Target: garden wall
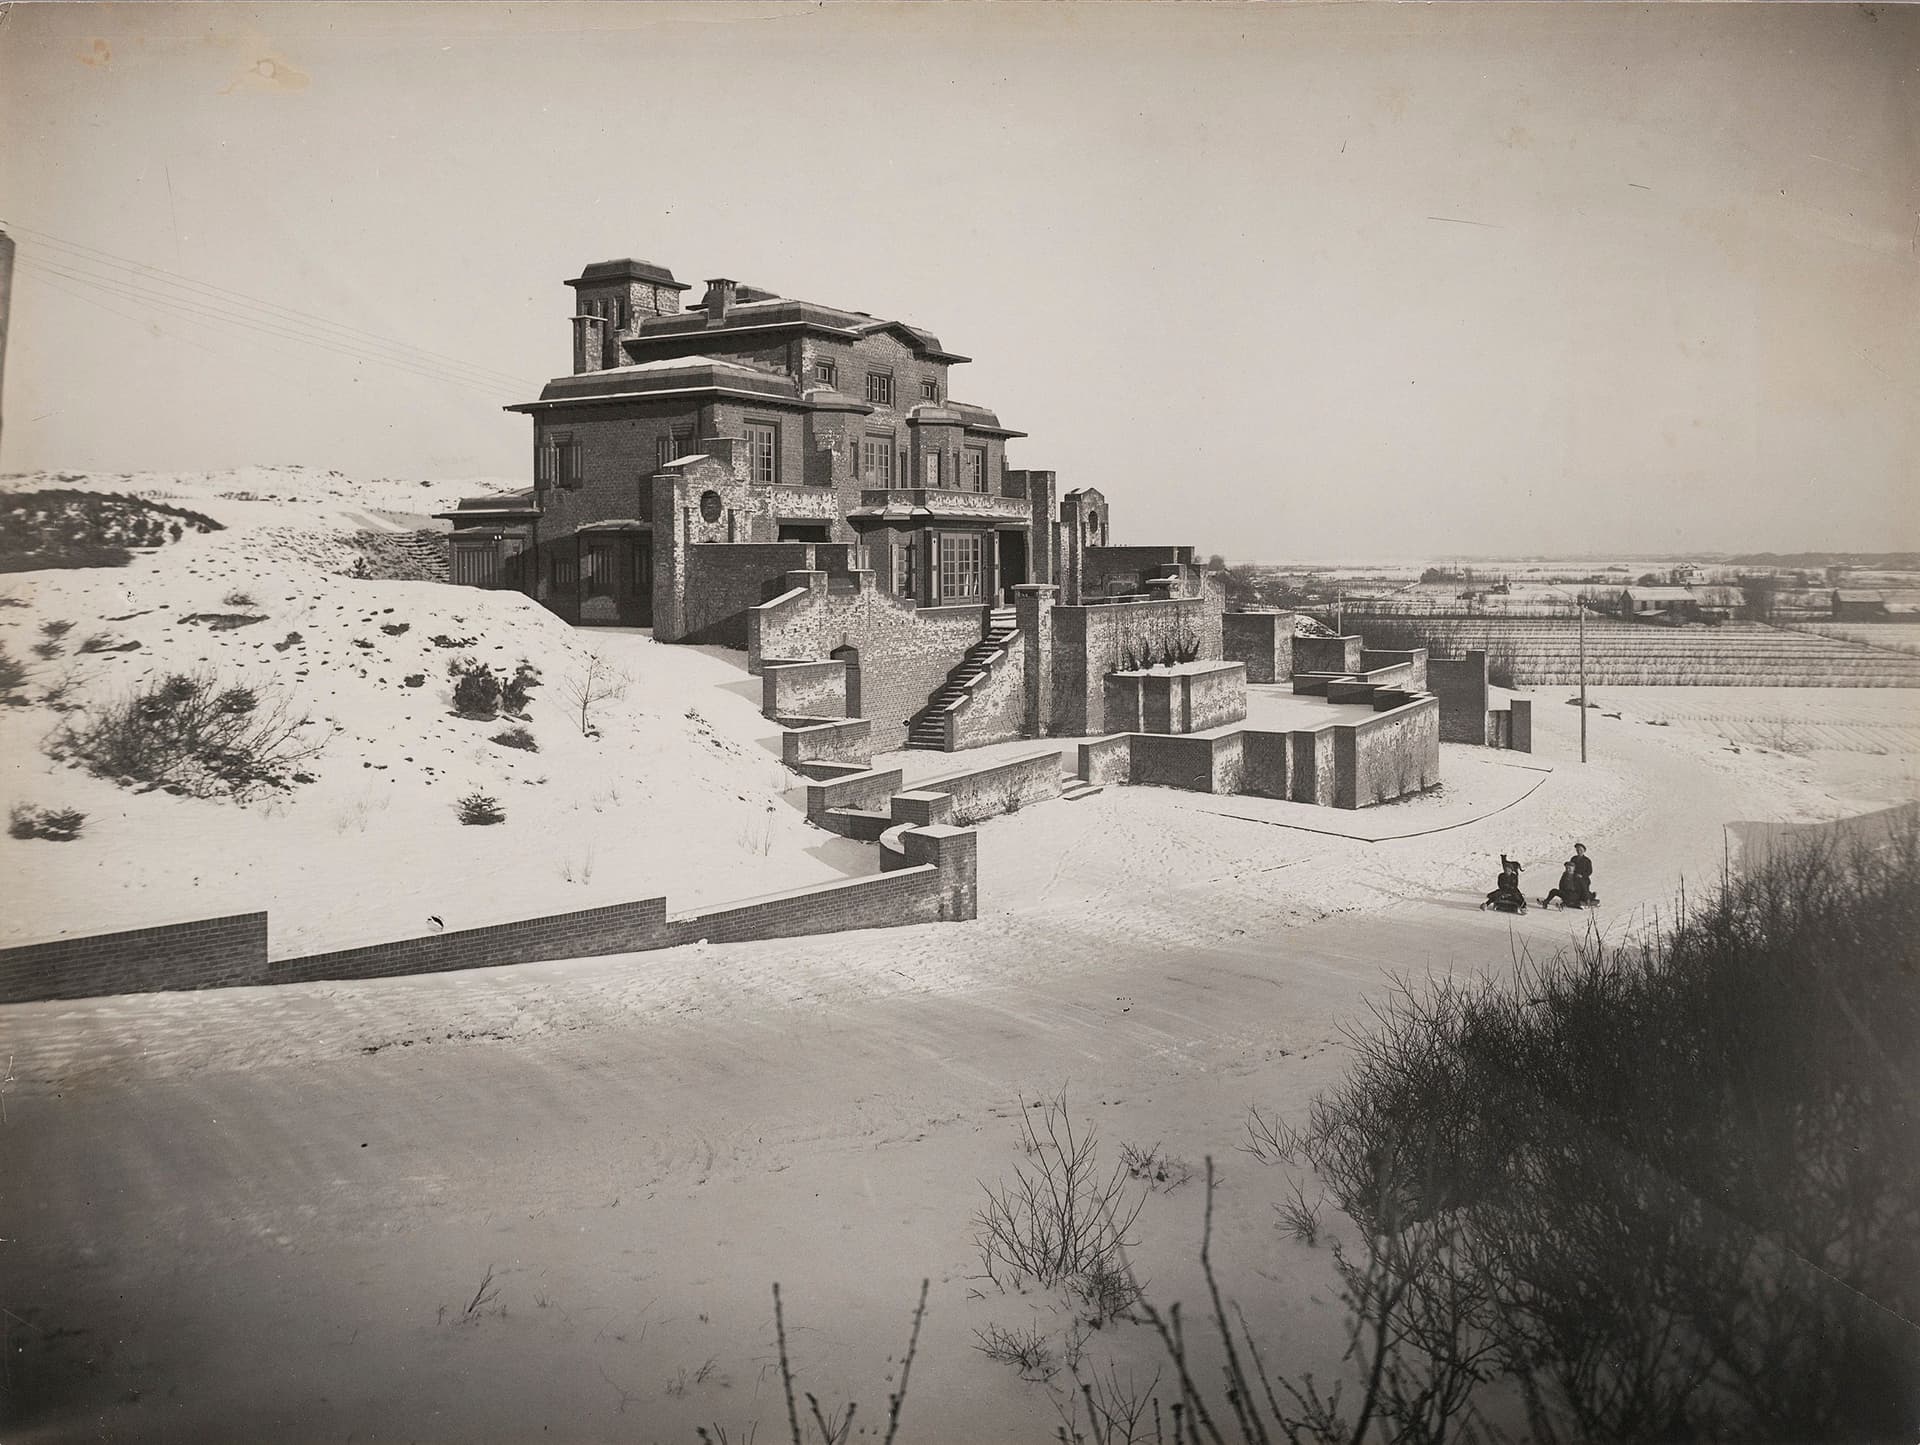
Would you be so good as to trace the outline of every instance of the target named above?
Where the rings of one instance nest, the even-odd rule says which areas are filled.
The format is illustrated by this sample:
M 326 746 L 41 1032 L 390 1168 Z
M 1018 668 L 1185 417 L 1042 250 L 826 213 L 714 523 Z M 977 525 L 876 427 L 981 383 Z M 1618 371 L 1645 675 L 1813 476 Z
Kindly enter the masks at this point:
M 0 949 L 0 1004 L 40 1000 L 75 999 L 105 995 L 245 986 L 267 982 L 268 914 L 259 912 Z
M 674 640 L 745 648 L 749 645 L 748 612 L 786 589 L 785 574 L 814 566 L 814 543 L 695 543 L 687 548 L 687 581 L 684 605 L 684 634 Z
M 1457 658 L 1430 657 L 1427 666 L 1428 689 L 1438 700 L 1440 707 L 1440 741 L 1486 745 L 1488 741 L 1488 665 L 1486 651 L 1475 649 Z
M 1295 637 L 1292 643 L 1292 662 L 1295 672 L 1351 674 L 1360 671 L 1360 656 L 1364 641 L 1358 636 L 1334 637 Z
M 1200 647 L 1198 660 L 1220 660 L 1217 616 L 1209 618 L 1207 598 L 1198 597 L 1051 609 L 1053 634 L 1050 733 L 1057 736 L 1101 735 L 1116 730 L 1107 723 L 1105 678 L 1123 666 L 1122 650 L 1126 645 L 1143 645 L 1150 640 L 1189 632 Z
M 907 832 L 902 839 L 911 866 L 871 877 L 822 884 L 669 918 L 664 897 L 271 962 L 267 958 L 268 916 L 258 913 L 0 950 L 0 1004 L 106 995 L 384 977 L 653 950 L 696 941 L 730 942 L 973 918 L 977 912 L 976 835 L 964 828 L 938 826 Z
M 948 750 L 972 748 L 1017 739 L 1025 734 L 1027 679 L 1027 648 L 1017 632 L 1009 641 L 1008 648 L 992 659 L 989 671 L 970 688 L 965 699 L 947 714 Z
M 767 660 L 762 663 L 762 713 L 768 717 L 797 716 L 827 718 L 847 717 L 847 672 L 845 662 L 840 660 L 793 662 L 778 662 Z
M 1287 680 L 1292 675 L 1294 650 L 1294 614 L 1290 612 L 1250 613 L 1225 613 L 1221 620 L 1223 632 L 1222 656 L 1228 660 L 1242 662 L 1246 667 L 1246 680 L 1250 683 L 1273 683 Z
M 1330 729 L 1334 739 L 1334 807 L 1350 808 L 1369 806 L 1427 789 L 1439 781 L 1438 699 L 1429 697 L 1355 724 L 1336 724 Z
M 851 764 L 868 762 L 873 754 L 870 725 L 866 720 L 841 718 L 817 720 L 783 719 L 782 760 L 787 766 L 796 768 L 803 763 L 818 762 Z

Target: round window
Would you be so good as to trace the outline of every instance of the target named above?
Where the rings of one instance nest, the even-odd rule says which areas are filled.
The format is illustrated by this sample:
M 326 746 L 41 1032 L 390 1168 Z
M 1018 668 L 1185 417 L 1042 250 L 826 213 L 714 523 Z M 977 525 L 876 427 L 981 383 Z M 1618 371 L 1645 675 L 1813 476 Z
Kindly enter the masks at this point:
M 700 498 L 700 510 L 703 520 L 710 524 L 719 522 L 722 512 L 722 499 L 718 491 L 708 490 Z

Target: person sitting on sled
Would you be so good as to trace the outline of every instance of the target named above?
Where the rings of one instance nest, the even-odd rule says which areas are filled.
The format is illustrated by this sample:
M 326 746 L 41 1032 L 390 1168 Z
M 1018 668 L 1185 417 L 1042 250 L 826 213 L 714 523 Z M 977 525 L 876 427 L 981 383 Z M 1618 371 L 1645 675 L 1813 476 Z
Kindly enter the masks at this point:
M 1565 862 L 1559 885 L 1541 900 L 1543 908 L 1557 898 L 1561 900 L 1562 907 L 1581 907 L 1599 902 L 1591 887 L 1592 861 L 1587 857 L 1584 844 L 1575 843 L 1574 855 Z
M 1520 886 L 1519 874 L 1522 870 L 1522 864 L 1510 859 L 1503 853 L 1501 857 L 1501 871 L 1498 877 L 1496 889 L 1488 893 L 1481 909 L 1493 907 L 1502 911 L 1526 911 L 1527 903 Z

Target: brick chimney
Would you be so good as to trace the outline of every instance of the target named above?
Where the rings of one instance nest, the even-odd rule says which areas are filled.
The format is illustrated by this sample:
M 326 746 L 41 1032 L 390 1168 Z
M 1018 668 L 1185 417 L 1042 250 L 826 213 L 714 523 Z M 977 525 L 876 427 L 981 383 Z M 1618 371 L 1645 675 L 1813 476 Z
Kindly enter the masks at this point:
M 605 319 L 583 313 L 571 317 L 573 330 L 573 375 L 605 369 Z
M 737 283 L 730 278 L 708 279 L 704 305 L 706 309 L 706 325 L 711 326 L 720 325 L 726 321 L 737 291 Z

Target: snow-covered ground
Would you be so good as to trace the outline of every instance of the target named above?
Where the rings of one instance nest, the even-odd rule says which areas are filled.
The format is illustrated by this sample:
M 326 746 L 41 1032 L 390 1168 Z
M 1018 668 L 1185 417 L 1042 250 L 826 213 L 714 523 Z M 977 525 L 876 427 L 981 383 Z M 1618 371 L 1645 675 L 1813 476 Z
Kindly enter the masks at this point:
M 742 658 L 722 650 L 658 646 L 641 632 L 578 632 L 522 596 L 429 583 L 356 580 L 330 572 L 329 541 L 369 521 L 350 483 L 324 473 L 301 502 L 234 500 L 228 493 L 296 492 L 287 472 L 106 483 L 165 493 L 229 526 L 136 558 L 127 568 L 26 572 L 0 579 L 0 647 L 34 665 L 30 698 L 64 681 L 80 703 L 106 701 L 172 673 L 211 670 L 225 682 L 283 694 L 312 722 L 298 734 L 320 750 L 300 765 L 315 781 L 246 804 L 130 791 L 49 759 L 41 744 L 63 717 L 44 704 L 0 709 L 0 805 L 75 806 L 88 815 L 81 837 L 69 843 L 0 838 L 11 901 L 0 921 L 0 942 L 24 941 L 266 908 L 269 913 L 276 957 L 664 894 L 673 907 L 745 896 L 869 870 L 864 851 L 807 827 Z M 489 742 L 514 720 L 480 721 L 452 714 L 449 662 L 469 656 L 509 673 L 524 658 L 542 673 L 526 722 L 540 748 L 534 753 Z M 587 737 L 566 691 L 596 653 L 629 679 L 625 696 L 594 707 Z M 497 798 L 508 818 L 493 828 L 460 824 L 455 801 L 476 790 Z M 46 621 L 71 621 L 61 657 L 40 661 L 30 653 Z M 431 490 L 392 481 L 364 489 L 386 512 Z M 78 653 L 94 634 L 138 650 Z M 226 629 L 196 617 L 259 617 Z M 429 507 L 447 506 L 456 490 L 442 486 Z
M 1343 1340 L 1328 1254 L 1281 1233 L 1271 1209 L 1296 1176 L 1236 1152 L 1250 1103 L 1294 1117 L 1344 1066 L 1345 1035 L 1395 975 L 1498 970 L 1594 927 L 1618 937 L 1669 909 L 1681 880 L 1717 877 L 1736 821 L 1831 818 L 1911 797 L 1920 691 L 1594 689 L 1585 765 L 1569 688 L 1536 690 L 1533 757 L 1446 746 L 1438 792 L 1351 818 L 1299 805 L 1131 787 L 1031 806 L 981 825 L 978 921 L 390 980 L 16 1006 L 5 1010 L 4 1178 L 32 1184 L 0 1191 L 0 1302 L 22 1439 L 683 1440 L 718 1424 L 731 1440 L 785 1438 L 768 1288 L 780 1280 L 798 1386 L 874 1425 L 886 1412 L 920 1279 L 932 1282 L 900 1438 L 905 1445 L 1051 1438 L 1067 1396 L 984 1356 L 975 1330 L 1035 1327 L 1060 1356 L 1075 1335 L 1068 1301 L 1047 1293 L 1003 1294 L 981 1279 L 971 1220 L 981 1189 L 1023 1161 L 1012 1124 L 1020 1099 L 1062 1089 L 1111 1162 L 1127 1142 L 1221 1169 L 1213 1257 L 1275 1366 L 1335 1371 Z M 326 638 L 305 683 L 352 735 L 317 785 L 227 834 L 202 805 L 153 796 L 125 801 L 138 823 L 166 888 L 209 881 L 249 848 L 303 848 L 315 877 L 423 876 L 493 907 L 539 874 L 512 829 L 550 849 L 582 822 L 612 756 L 631 769 L 598 866 L 749 894 L 754 869 L 855 867 L 787 811 L 764 855 L 736 837 L 781 789 L 752 694 L 732 657 L 561 628 L 508 597 L 327 581 L 306 575 L 258 598 L 286 611 L 256 630 Z M 544 688 L 534 708 L 542 754 L 504 761 L 389 675 L 425 664 L 414 634 L 461 626 L 506 649 L 606 647 L 651 681 L 598 743 L 567 735 Z M 1132 1255 L 1152 1294 L 1199 1317 L 1199 1183 L 1148 1200 Z M 1576 839 L 1593 851 L 1603 911 L 1510 918 L 1476 910 L 1505 849 L 1538 897 Z M 1160 1360 L 1145 1331 L 1123 1324 L 1080 1335 L 1085 1368 L 1149 1386 Z M 478 777 L 497 782 L 511 821 L 495 831 L 451 824 L 447 795 Z M 331 831 L 359 781 L 410 847 L 363 865 L 383 825 Z M 28 758 L 34 789 L 99 810 L 87 837 L 111 837 L 114 800 Z M 218 605 L 224 574 L 142 582 L 175 613 Z M 152 646 L 198 655 L 213 638 L 147 617 Z M 418 619 L 404 636 L 353 648 L 389 603 Z M 404 752 L 390 734 L 404 719 L 443 753 Z M 1776 713 L 1803 749 L 1768 746 Z M 585 806 L 550 818 L 539 799 L 570 796 Z M 180 557 L 207 572 L 219 537 Z M 548 873 L 539 897 L 585 893 Z M 954 760 L 909 753 L 924 777 Z M 467 1310 L 490 1272 L 494 1297 Z

